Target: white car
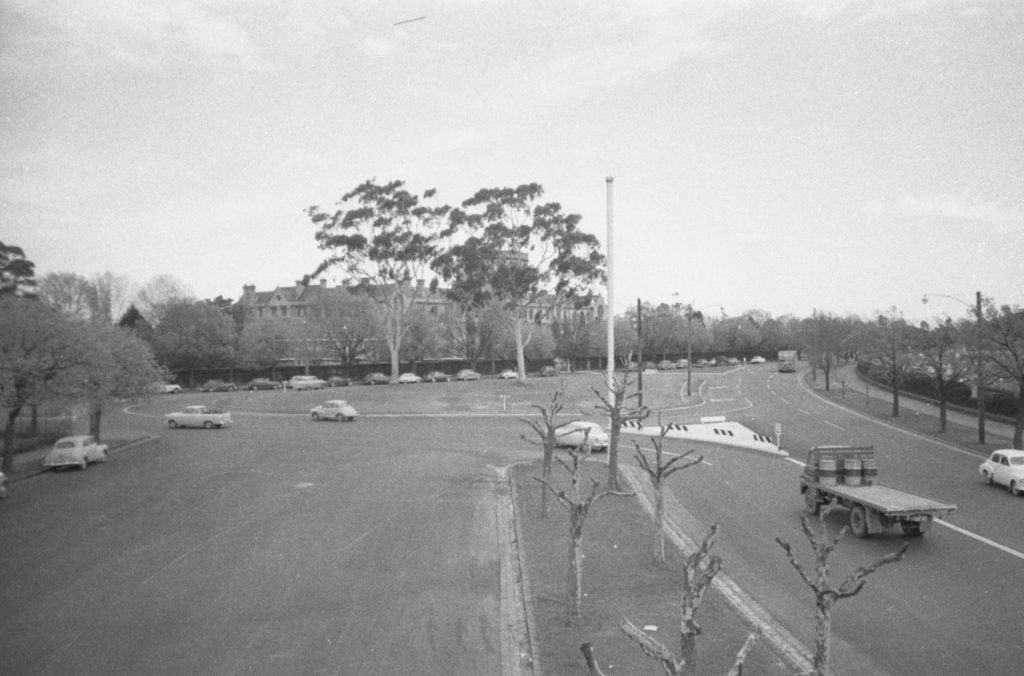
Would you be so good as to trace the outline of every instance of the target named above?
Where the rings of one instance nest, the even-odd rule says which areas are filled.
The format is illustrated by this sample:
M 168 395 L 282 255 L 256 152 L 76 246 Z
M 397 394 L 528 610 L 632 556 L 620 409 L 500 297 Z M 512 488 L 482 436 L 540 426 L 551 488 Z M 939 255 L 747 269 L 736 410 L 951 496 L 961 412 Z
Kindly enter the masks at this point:
M 609 436 L 598 423 L 586 421 L 573 421 L 557 426 L 556 431 L 556 445 L 560 447 L 577 447 L 583 445 L 585 441 L 589 444 L 592 451 L 607 450 L 609 443 Z
M 324 389 L 327 385 L 326 381 L 310 375 L 297 375 L 290 378 L 287 382 L 287 387 L 296 391 L 307 390 L 315 390 Z
M 401 384 L 409 384 L 420 383 L 422 379 L 414 373 L 408 372 L 400 374 L 398 381 Z
M 354 420 L 358 413 L 346 400 L 329 400 L 311 410 L 311 418 L 315 421 L 323 420 L 348 421 Z
M 1018 496 L 1024 494 L 1024 450 L 1002 449 L 993 452 L 988 459 L 980 464 L 979 471 L 986 483 L 1006 486 L 1011 494 Z
M 762 364 L 766 362 L 765 358 L 761 356 L 758 355 L 751 358 L 750 361 L 751 364 Z
M 50 468 L 60 468 L 70 466 L 76 466 L 84 470 L 90 462 L 104 462 L 107 458 L 108 445 L 96 443 L 94 437 L 87 435 L 79 435 L 61 438 L 55 443 L 54 447 L 43 459 L 43 467 Z
M 517 375 L 516 371 L 511 369 L 504 369 L 499 375 L 499 379 L 516 379 Z
M 182 389 L 179 385 L 171 383 L 158 383 L 153 384 L 150 388 L 152 392 L 159 394 L 174 394 L 181 393 Z

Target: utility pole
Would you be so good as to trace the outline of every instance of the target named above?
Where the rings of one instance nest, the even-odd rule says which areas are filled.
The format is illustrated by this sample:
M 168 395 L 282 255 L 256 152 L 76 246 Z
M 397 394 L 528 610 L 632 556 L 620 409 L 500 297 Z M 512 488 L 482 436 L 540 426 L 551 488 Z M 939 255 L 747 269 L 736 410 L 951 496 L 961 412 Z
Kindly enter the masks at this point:
M 983 367 L 982 344 L 983 339 L 982 335 L 983 323 L 982 295 L 980 291 L 976 291 L 976 302 L 977 338 L 976 342 L 977 394 L 978 436 L 980 445 L 985 443 L 985 401 L 983 387 L 982 371 Z
M 638 406 L 643 407 L 643 339 L 642 326 L 642 307 L 640 297 L 637 300 L 637 326 L 638 348 L 637 362 L 638 368 L 638 378 L 637 382 L 638 392 Z

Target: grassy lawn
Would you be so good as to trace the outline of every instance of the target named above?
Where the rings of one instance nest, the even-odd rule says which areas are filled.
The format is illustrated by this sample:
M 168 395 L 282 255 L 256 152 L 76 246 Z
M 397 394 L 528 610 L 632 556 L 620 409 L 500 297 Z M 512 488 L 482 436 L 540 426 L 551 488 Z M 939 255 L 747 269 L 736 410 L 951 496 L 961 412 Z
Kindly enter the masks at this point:
M 657 627 L 647 632 L 678 654 L 683 558 L 668 542 L 666 564 L 659 564 L 654 561 L 655 527 L 635 498 L 608 496 L 592 505 L 585 524 L 583 540 L 583 613 L 576 626 L 567 626 L 565 594 L 568 565 L 568 517 L 565 508 L 550 500 L 548 519 L 540 519 L 540 483 L 533 478 L 541 473 L 540 461 L 514 467 L 513 476 L 517 492 L 517 517 L 522 531 L 522 556 L 530 589 L 535 626 L 531 628 L 539 649 L 538 661 L 543 674 L 587 674 L 579 645 L 585 642 L 594 644 L 601 669 L 607 674 L 663 674 L 660 665 L 647 656 L 617 628 L 623 617 L 640 627 Z M 713 587 L 706 593 L 697 617 L 704 632 L 698 643 L 698 671 L 703 674 L 726 674 L 750 630 Z M 748 657 L 744 673 L 780 675 L 792 673 L 761 639 Z M 607 465 L 593 461 L 586 464 L 585 474 L 601 482 L 607 477 Z M 568 474 L 559 465 L 553 470 L 554 478 L 568 486 Z M 706 534 L 689 534 L 697 541 Z

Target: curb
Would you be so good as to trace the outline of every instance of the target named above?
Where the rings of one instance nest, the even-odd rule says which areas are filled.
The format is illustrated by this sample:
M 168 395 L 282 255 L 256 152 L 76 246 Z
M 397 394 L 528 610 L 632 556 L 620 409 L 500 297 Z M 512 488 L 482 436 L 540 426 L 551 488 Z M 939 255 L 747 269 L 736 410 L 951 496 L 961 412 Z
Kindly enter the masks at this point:
M 497 493 L 497 512 L 499 548 L 501 555 L 501 581 L 500 585 L 501 617 L 505 629 L 502 633 L 503 657 L 502 673 L 509 676 L 540 676 L 539 651 L 536 645 L 532 629 L 534 625 L 530 587 L 524 563 L 523 540 L 520 520 L 516 516 L 518 502 L 517 489 L 510 469 L 516 465 L 530 463 L 516 463 L 499 469 L 501 481 Z
M 48 453 L 49 449 L 24 452 L 22 462 L 16 462 L 15 470 L 8 478 L 8 483 L 13 484 L 49 471 L 48 467 L 43 467 L 41 463 L 43 457 Z M 156 436 L 146 434 L 126 441 L 117 440 L 117 445 L 108 448 L 108 454 L 119 453 L 146 442 L 156 440 Z M 18 465 L 23 466 L 19 470 Z

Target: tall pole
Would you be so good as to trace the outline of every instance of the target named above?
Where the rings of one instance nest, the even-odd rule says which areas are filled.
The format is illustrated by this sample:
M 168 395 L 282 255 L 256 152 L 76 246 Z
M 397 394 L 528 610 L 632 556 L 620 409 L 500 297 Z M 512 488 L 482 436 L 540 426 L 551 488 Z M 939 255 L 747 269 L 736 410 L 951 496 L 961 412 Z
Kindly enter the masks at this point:
M 643 352 L 642 308 L 641 299 L 637 297 L 637 340 L 638 350 L 637 361 L 638 367 L 637 376 L 638 398 L 638 406 L 642 408 L 643 404 L 643 373 L 644 369 Z
M 614 321 L 614 288 L 613 255 L 613 178 L 609 175 L 606 179 L 607 213 L 607 294 L 606 317 L 607 367 L 607 383 L 610 401 L 614 394 L 614 368 L 615 364 Z
M 983 367 L 982 344 L 982 325 L 983 321 L 982 300 L 982 295 L 980 291 L 976 291 L 976 305 L 977 335 L 976 346 L 977 352 L 976 356 L 977 362 L 977 400 L 978 434 L 979 444 L 985 444 L 985 401 L 983 389 L 983 384 L 982 371 Z

